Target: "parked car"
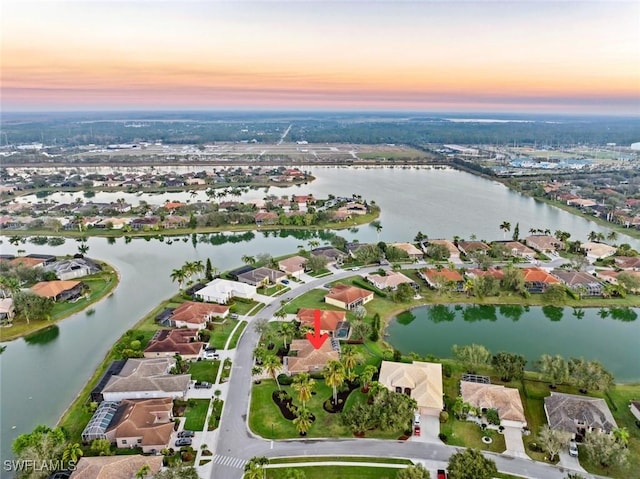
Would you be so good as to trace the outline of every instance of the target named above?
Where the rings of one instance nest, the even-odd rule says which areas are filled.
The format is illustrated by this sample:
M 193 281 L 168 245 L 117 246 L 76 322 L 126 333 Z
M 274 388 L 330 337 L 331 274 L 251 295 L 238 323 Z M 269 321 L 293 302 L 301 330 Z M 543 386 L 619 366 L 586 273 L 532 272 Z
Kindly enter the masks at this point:
M 415 414 L 414 412 L 414 425 L 420 425 L 421 421 L 420 415 L 417 411 Z
M 573 441 L 571 441 L 569 445 L 569 452 L 570 456 L 574 457 L 578 457 L 578 453 L 579 455 L 577 444 Z
M 350 270 L 353 271 L 359 271 L 360 268 L 358 267 L 354 267 Z
M 438 469 L 437 472 L 437 479 L 447 479 L 447 475 L 445 470 L 441 469 Z
M 188 438 L 196 436 L 194 431 L 187 430 L 183 430 L 183 431 L 178 432 L 177 437 L 180 438 Z
M 175 447 L 179 447 L 188 446 L 192 445 L 192 439 L 190 438 L 184 437 L 186 438 L 181 438 L 177 439 L 175 443 Z
M 235 314 L 230 314 L 230 318 L 233 319 L 238 319 L 239 317 L 239 315 L 234 313 Z
M 286 279 L 282 279 L 284 280 L 281 280 L 281 283 L 284 285 L 289 285 L 290 283 L 290 281 Z
M 419 425 L 415 425 L 417 426 L 414 426 L 414 435 L 416 436 L 420 436 L 421 434 L 421 429 Z
M 208 382 L 200 381 L 196 381 L 195 386 L 193 386 L 197 389 L 208 389 L 212 387 L 212 384 Z

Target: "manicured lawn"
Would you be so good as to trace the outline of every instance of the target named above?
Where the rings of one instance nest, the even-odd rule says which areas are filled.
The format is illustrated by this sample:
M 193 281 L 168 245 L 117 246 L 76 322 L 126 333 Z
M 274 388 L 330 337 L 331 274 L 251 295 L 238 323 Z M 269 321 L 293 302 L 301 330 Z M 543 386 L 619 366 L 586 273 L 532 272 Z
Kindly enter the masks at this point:
M 234 332 L 228 347 L 227 349 L 235 349 L 242 333 L 246 327 L 248 323 L 245 321 L 241 321 L 239 325 Z
M 188 373 L 191 374 L 193 380 L 208 382 L 212 384 L 215 384 L 220 364 L 220 360 L 215 360 L 211 361 L 207 360 L 202 360 L 200 361 L 193 361 L 189 363 L 189 369 Z
M 224 349 L 227 340 L 233 331 L 236 325 L 240 321 L 227 317 L 223 323 L 215 323 L 214 328 L 211 333 L 209 344 L 212 347 L 218 349 Z
M 352 479 L 394 479 L 400 469 L 396 468 L 373 467 L 361 466 L 308 466 L 310 467 L 266 469 L 266 479 L 286 479 L 290 470 L 296 469 L 303 472 L 305 479 L 324 479 L 329 478 Z
M 253 432 L 267 439 L 299 438 L 300 437 L 292 421 L 286 420 L 282 415 L 279 408 L 272 400 L 272 392 L 277 389 L 275 382 L 271 380 L 264 380 L 258 385 L 253 385 L 249 419 L 249 426 Z M 353 437 L 351 431 L 341 424 L 340 414 L 327 413 L 322 406 L 324 401 L 332 396 L 332 389 L 325 384 L 323 380 L 316 380 L 315 394 L 307 404 L 310 411 L 315 415 L 316 419 L 307 434 L 307 438 L 326 437 Z M 396 439 L 402 435 L 402 431 L 376 431 L 367 432 L 367 437 L 371 437 L 387 439 Z M 282 390 L 287 391 L 294 399 L 294 404 L 301 405 L 297 399 L 297 393 L 289 386 L 282 386 Z M 347 408 L 356 402 L 350 396 L 347 400 Z M 364 400 L 365 396 L 352 391 L 352 394 Z
M 285 306 L 285 311 L 290 314 L 296 314 L 299 308 L 316 308 L 339 311 L 342 309 L 324 302 L 324 296 L 329 292 L 324 289 L 314 289 L 296 298 Z
M 505 452 L 506 447 L 503 435 L 495 431 L 488 433 L 493 441 L 490 445 L 482 442 L 482 437 L 486 435 L 478 425 L 472 422 L 466 421 L 461 421 L 450 417 L 448 423 L 441 425 L 441 431 L 448 436 L 447 444 L 457 446 L 464 446 L 499 453 Z
M 260 304 L 253 300 L 241 298 L 235 298 L 234 302 L 230 307 L 230 312 L 240 315 L 245 315 L 257 305 Z
M 184 415 L 185 419 L 184 425 L 184 429 L 195 431 L 202 431 L 205 425 L 205 421 L 208 410 L 210 399 L 189 399 L 187 408 Z
M 310 276 L 318 278 L 321 277 L 331 274 L 331 273 L 332 272 L 325 268 L 315 271 L 312 271 L 308 273 L 309 275 Z
M 212 413 L 209 419 L 208 430 L 211 431 L 217 429 L 220 421 L 219 417 L 221 417 L 223 406 L 224 401 L 217 398 L 213 399 L 213 406 Z
M 229 378 L 231 371 L 232 365 L 232 361 L 228 358 L 224 361 L 223 365 L 223 369 L 221 374 L 220 383 L 226 382 L 225 381 Z
M 289 288 L 279 283 L 276 285 L 272 285 L 268 287 L 262 287 L 257 290 L 259 294 L 266 295 L 266 296 L 279 295 L 283 294 L 289 290 Z
M 305 456 L 300 457 L 278 458 L 269 458 L 269 464 L 303 463 L 306 462 L 364 462 L 390 464 L 400 464 L 413 465 L 412 461 L 408 459 L 396 458 L 370 457 L 365 456 Z

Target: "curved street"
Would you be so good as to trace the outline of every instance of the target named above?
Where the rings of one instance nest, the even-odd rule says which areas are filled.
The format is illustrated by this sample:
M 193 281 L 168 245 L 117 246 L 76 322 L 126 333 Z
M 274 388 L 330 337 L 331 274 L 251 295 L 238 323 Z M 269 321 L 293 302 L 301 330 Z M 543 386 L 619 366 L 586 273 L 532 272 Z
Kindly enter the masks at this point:
M 259 338 L 251 323 L 257 318 L 272 318 L 274 313 L 281 308 L 281 300 L 289 301 L 325 283 L 353 276 L 353 271 L 334 270 L 333 275 L 300 284 L 285 294 L 277 297 L 253 318 L 248 318 L 249 322 L 239 342 L 233 358 L 232 372 L 227 385 L 224 408 L 219 428 L 214 432 L 213 443 L 215 455 L 211 463 L 198 469 L 213 479 L 242 478 L 244 465 L 251 458 L 257 456 L 277 457 L 294 456 L 332 456 L 345 455 L 383 457 L 401 457 L 423 462 L 429 468 L 445 468 L 450 456 L 462 448 L 439 444 L 419 442 L 370 439 L 333 438 L 321 439 L 271 441 L 252 434 L 248 427 L 248 418 L 252 380 L 253 350 Z M 575 470 L 502 454 L 484 453 L 495 461 L 500 471 L 529 478 L 544 479 L 564 479 L 568 472 L 578 472 L 588 478 L 598 477 L 586 474 L 581 470 Z M 376 272 L 379 266 L 362 268 L 357 274 Z M 268 423 L 271 419 L 265 416 L 264 421 Z

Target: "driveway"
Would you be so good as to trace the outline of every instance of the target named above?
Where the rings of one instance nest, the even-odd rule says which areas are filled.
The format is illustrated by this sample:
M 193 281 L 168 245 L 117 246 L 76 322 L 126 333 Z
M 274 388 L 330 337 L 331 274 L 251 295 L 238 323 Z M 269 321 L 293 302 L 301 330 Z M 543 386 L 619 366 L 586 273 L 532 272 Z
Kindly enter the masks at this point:
M 429 443 L 436 444 L 443 444 L 438 437 L 440 432 L 440 428 L 439 417 L 435 416 L 427 415 L 422 414 L 420 420 L 421 418 L 421 436 L 412 436 L 411 440 L 417 442 Z
M 559 453 L 559 465 L 565 467 L 583 472 L 585 472 L 583 468 L 580 465 L 578 457 L 571 457 L 567 450 L 564 450 Z
M 514 427 L 505 427 L 503 433 L 506 445 L 506 449 L 503 454 L 521 458 L 526 459 L 530 459 L 528 455 L 526 454 L 523 442 L 521 429 Z

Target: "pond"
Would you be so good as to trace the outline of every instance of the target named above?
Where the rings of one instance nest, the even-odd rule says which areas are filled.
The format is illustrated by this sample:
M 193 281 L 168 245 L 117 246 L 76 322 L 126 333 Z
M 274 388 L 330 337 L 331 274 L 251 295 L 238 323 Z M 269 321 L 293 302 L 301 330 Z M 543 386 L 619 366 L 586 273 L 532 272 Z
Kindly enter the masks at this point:
M 532 363 L 543 354 L 560 355 L 564 357 L 583 357 L 590 360 L 599 360 L 614 376 L 617 382 L 640 381 L 640 350 L 638 346 L 640 331 L 639 309 L 625 308 L 598 309 L 594 308 L 565 308 L 553 306 L 535 307 L 526 307 L 515 305 L 435 305 L 415 308 L 400 314 L 391 320 L 386 331 L 386 341 L 403 353 L 415 352 L 422 356 L 431 354 L 437 357 L 452 357 L 451 349 L 454 344 L 465 345 L 474 343 L 484 345 L 493 353 L 503 351 L 523 354 L 528 361 L 527 368 L 532 370 Z

